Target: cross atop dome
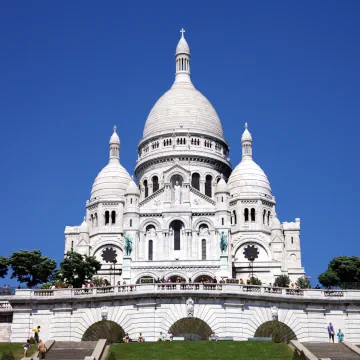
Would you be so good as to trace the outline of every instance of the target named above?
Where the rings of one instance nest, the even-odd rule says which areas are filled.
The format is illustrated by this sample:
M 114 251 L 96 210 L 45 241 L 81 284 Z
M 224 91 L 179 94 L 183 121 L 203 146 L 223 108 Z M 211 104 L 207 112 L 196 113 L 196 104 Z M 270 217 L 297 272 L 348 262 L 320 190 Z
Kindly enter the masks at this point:
M 180 31 L 181 35 L 181 38 L 184 38 L 185 29 L 184 31 L 183 27 Z
M 248 130 L 248 123 L 246 121 L 244 126 L 246 130 L 247 128 Z
M 115 124 L 113 128 L 114 134 L 116 132 L 117 128 L 117 126 Z

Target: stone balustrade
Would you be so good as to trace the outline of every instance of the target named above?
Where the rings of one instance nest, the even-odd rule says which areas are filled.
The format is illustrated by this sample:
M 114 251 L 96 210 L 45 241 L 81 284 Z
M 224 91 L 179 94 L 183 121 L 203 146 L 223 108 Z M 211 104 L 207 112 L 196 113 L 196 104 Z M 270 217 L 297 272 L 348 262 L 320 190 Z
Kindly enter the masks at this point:
M 11 305 L 8 301 L 3 301 L 5 302 L 0 302 L 0 312 L 8 312 L 13 310 L 12 306 Z
M 34 290 L 26 289 L 18 289 L 12 298 L 22 297 L 39 298 L 45 298 L 56 297 L 65 298 L 94 296 L 122 294 L 131 294 L 136 293 L 141 294 L 152 293 L 169 293 L 173 292 L 186 294 L 195 292 L 233 294 L 239 294 L 244 293 L 256 296 L 269 296 L 274 297 L 279 296 L 293 298 L 344 299 L 360 300 L 360 290 L 339 290 L 307 289 L 281 288 L 276 287 L 249 285 L 234 284 L 193 283 L 150 283 L 148 284 L 122 285 L 94 288 L 84 288 L 44 289 L 38 289 Z

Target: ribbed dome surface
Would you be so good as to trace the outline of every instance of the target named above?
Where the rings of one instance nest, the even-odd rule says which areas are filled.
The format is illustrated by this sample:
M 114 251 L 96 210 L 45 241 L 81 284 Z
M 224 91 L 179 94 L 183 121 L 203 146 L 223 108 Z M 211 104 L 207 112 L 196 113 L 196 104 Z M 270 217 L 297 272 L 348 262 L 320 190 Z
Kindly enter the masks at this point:
M 150 112 L 146 122 L 143 134 L 143 138 L 165 133 L 172 132 L 179 129 L 188 130 L 194 132 L 207 133 L 223 139 L 223 129 L 219 118 L 215 110 L 207 98 L 196 89 L 191 82 L 175 82 L 171 89 L 164 94 L 156 103 Z
M 272 196 L 270 184 L 266 175 L 262 169 L 251 159 L 244 159 L 238 164 L 231 174 L 228 182 L 228 186 L 230 193 L 230 195 L 234 197 L 240 195 L 263 195 Z
M 108 165 L 103 168 L 94 181 L 91 193 L 91 200 L 95 199 L 103 198 L 101 199 L 107 198 L 111 199 L 118 198 L 124 196 L 126 190 L 130 180 L 132 180 L 129 174 L 125 169 L 119 162 L 118 160 L 111 160 Z

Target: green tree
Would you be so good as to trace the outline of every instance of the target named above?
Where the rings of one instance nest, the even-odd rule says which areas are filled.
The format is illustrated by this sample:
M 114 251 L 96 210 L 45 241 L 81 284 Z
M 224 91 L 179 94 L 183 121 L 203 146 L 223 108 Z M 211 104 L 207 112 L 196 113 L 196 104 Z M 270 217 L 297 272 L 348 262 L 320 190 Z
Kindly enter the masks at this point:
M 53 273 L 56 267 L 56 262 L 48 257 L 42 255 L 40 250 L 27 251 L 25 250 L 21 250 L 18 252 L 13 253 L 9 259 L 9 265 L 11 266 L 12 272 L 11 278 L 16 278 L 21 283 L 26 283 L 29 288 L 33 287 L 39 284 L 47 282 Z
M 0 277 L 3 278 L 7 275 L 8 271 L 9 261 L 10 260 L 2 256 L 0 256 Z
M 59 270 L 57 271 L 56 278 L 65 282 L 72 285 L 73 287 L 78 288 L 82 286 L 86 281 L 91 280 L 94 275 L 100 270 L 101 266 L 100 262 L 95 259 L 95 257 L 83 255 L 73 251 L 68 251 L 63 261 L 61 262 Z
M 331 260 L 326 271 L 320 274 L 318 278 L 320 283 L 325 287 L 330 286 L 345 286 L 345 283 L 356 283 L 360 282 L 360 257 L 353 256 L 351 257 L 345 256 L 341 256 L 335 258 Z
M 108 360 L 116 360 L 116 355 L 112 352 L 111 352 L 108 357 Z
M 276 287 L 282 287 L 286 288 L 289 287 L 290 281 L 290 279 L 288 275 L 283 274 L 283 275 L 278 276 L 275 280 L 274 285 Z
M 296 285 L 300 286 L 298 287 L 302 289 L 307 289 L 311 288 L 311 284 L 309 278 L 305 276 L 304 276 L 297 278 Z

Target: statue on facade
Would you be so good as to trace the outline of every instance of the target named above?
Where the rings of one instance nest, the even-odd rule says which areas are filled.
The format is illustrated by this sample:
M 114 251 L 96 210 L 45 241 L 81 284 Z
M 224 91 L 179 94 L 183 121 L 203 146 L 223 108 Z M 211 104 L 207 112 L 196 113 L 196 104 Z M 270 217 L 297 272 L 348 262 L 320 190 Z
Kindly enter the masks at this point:
M 220 248 L 223 253 L 227 250 L 228 244 L 227 238 L 224 232 L 222 232 L 220 236 Z
M 181 200 L 181 186 L 177 180 L 174 186 L 174 196 L 175 204 L 180 204 Z
M 186 302 L 187 312 L 187 316 L 189 317 L 193 317 L 194 315 L 194 302 L 190 296 Z
M 107 320 L 108 314 L 109 309 L 108 308 L 107 306 L 103 306 L 102 308 L 101 306 L 101 316 L 103 320 Z
M 272 316 L 273 320 L 278 320 L 278 308 L 276 306 L 272 306 L 271 309 Z
M 125 243 L 124 247 L 126 256 L 130 256 L 132 251 L 132 238 L 128 235 L 125 234 L 124 236 L 125 238 Z

